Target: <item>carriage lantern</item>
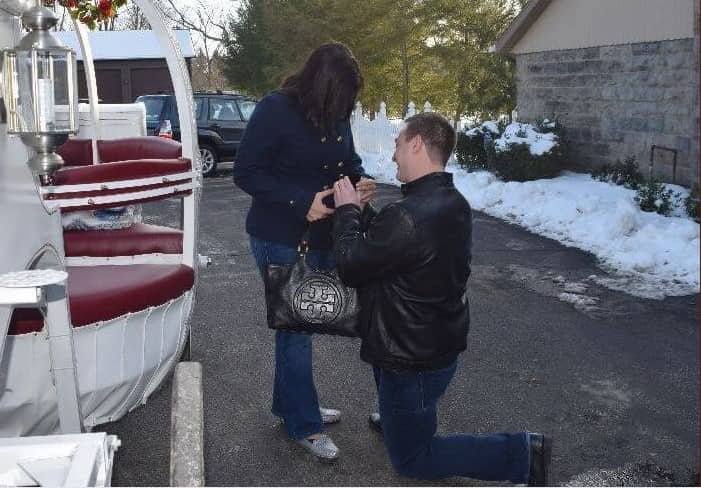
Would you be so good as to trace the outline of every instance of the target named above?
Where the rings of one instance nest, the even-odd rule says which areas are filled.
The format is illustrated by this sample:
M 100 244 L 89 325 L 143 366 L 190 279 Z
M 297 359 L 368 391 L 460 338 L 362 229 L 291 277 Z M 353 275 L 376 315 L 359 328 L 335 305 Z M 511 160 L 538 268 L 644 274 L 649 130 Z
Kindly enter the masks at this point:
M 77 65 L 75 52 L 65 46 L 49 30 L 56 25 L 58 19 L 55 13 L 47 8 L 38 6 L 27 11 L 22 15 L 23 26 L 29 30 L 14 49 L 4 50 L 3 81 L 4 97 L 7 111 L 8 133 L 20 135 L 23 143 L 36 151 L 36 155 L 29 159 L 28 166 L 45 181 L 63 165 L 63 160 L 55 151 L 70 135 L 78 132 L 78 120 Z

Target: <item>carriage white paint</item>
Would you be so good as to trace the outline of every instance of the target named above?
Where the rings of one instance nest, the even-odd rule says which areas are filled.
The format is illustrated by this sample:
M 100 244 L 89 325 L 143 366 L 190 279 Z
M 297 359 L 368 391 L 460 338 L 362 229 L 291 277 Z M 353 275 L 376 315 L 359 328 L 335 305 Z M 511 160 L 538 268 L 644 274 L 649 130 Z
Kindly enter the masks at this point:
M 116 420 L 146 401 L 172 370 L 184 349 L 189 330 L 196 281 L 193 287 L 166 303 L 101 322 L 72 328 L 63 284 L 25 283 L 25 287 L 0 286 L 0 437 L 78 433 L 86 431 L 99 424 Z M 68 266 L 92 266 L 104 264 L 179 263 L 196 270 L 197 211 L 201 182 L 192 92 L 186 67 L 178 44 L 151 0 L 131 0 L 143 11 L 163 48 L 173 82 L 182 131 L 182 155 L 193 163 L 191 171 L 175 175 L 179 181 L 177 187 L 162 189 L 138 188 L 153 182 L 147 179 L 116 182 L 113 187 L 127 186 L 139 195 L 151 197 L 174 191 L 193 190 L 183 198 L 183 253 L 176 255 L 150 255 L 118 256 L 103 260 L 72 258 L 66 262 L 60 209 L 79 202 L 75 199 L 43 200 L 47 194 L 65 192 L 66 188 L 41 186 L 25 163 L 31 154 L 17 136 L 8 136 L 5 124 L 0 124 L 0 259 L 0 275 L 26 270 L 63 270 Z M 84 25 L 76 24 L 88 79 L 89 109 L 80 111 L 91 115 L 82 117 L 86 133 L 97 139 L 117 119 L 120 131 L 130 127 L 133 132 L 124 135 L 143 136 L 144 116 L 137 124 L 121 123 L 133 119 L 134 108 L 107 107 L 101 114 L 91 54 Z M 12 48 L 22 36 L 18 15 L 35 4 L 31 0 L 0 0 L 0 49 Z M 6 336 L 14 305 L 33 301 L 46 306 L 45 326 L 40 332 Z M 97 484 L 108 484 L 112 453 L 117 445 L 111 440 L 99 439 L 85 442 L 73 439 L 78 445 L 94 443 L 84 452 L 104 452 L 101 475 L 90 479 Z M 23 449 L 42 449 L 40 437 L 22 441 Z M 101 197 L 109 202 L 135 198 L 134 194 Z M 0 451 L 10 449 L 11 440 L 0 442 Z M 61 485 L 67 480 L 56 476 L 51 481 Z M 0 476 L 9 471 L 5 464 L 0 464 Z M 93 141 L 93 160 L 97 162 L 97 146 Z M 70 465 L 79 461 L 79 457 L 66 461 Z M 121 113 L 130 114 L 122 118 L 113 116 Z M 58 442 L 47 438 L 47 445 Z M 71 468 L 60 472 L 75 473 Z

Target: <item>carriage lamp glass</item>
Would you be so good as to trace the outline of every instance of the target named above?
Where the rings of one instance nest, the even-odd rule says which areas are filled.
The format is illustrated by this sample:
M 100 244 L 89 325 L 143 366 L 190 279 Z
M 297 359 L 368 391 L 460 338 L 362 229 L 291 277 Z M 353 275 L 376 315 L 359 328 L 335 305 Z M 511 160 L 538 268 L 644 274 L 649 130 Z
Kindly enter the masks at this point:
M 43 178 L 47 178 L 63 165 L 63 160 L 55 151 L 70 135 L 78 133 L 79 123 L 78 117 L 77 66 L 75 52 L 65 46 L 49 31 L 57 22 L 57 16 L 49 8 L 36 7 L 22 14 L 22 22 L 29 31 L 15 48 L 3 51 L 3 93 L 7 109 L 8 133 L 20 135 L 23 142 L 38 153 L 28 161 L 30 168 Z

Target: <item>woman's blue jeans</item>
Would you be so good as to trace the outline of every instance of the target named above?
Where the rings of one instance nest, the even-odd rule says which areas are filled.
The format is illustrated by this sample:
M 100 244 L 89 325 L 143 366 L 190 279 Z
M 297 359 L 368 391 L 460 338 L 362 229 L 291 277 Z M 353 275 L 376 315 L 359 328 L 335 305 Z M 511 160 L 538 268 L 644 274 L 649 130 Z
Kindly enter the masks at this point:
M 306 335 L 276 331 L 275 342 L 275 368 L 272 413 L 283 419 L 289 437 L 296 440 L 305 438 L 313 434 L 323 432 L 323 424 L 319 408 L 319 403 L 312 372 L 312 335 Z M 267 264 L 292 264 L 298 259 L 296 247 L 263 240 L 250 236 L 251 249 L 259 269 L 262 275 Z M 331 269 L 335 264 L 332 251 L 310 250 L 307 255 L 307 262 L 313 267 L 319 269 Z
M 438 400 L 444 393 L 454 375 L 457 365 L 457 361 L 447 368 L 422 372 L 395 372 L 375 367 L 374 372 L 378 392 L 380 413 L 385 444 L 392 464 L 400 475 L 423 479 L 439 479 L 456 476 L 468 477 L 481 480 L 510 481 L 516 483 L 528 482 L 529 470 L 529 441 L 526 433 L 506 433 L 487 435 L 456 434 L 443 436 L 436 436 L 437 422 L 436 404 Z

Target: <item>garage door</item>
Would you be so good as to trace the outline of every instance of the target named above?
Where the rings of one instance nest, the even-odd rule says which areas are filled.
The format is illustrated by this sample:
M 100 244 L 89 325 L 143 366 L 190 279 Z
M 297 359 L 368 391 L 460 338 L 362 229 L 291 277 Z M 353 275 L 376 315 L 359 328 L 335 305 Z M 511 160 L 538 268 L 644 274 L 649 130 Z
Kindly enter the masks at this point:
M 131 92 L 131 98 L 130 102 L 133 102 L 138 96 L 152 94 L 157 94 L 161 93 L 170 94 L 174 93 L 169 73 L 167 67 L 159 68 L 152 67 L 148 68 L 130 68 Z
M 121 69 L 96 69 L 96 78 L 100 103 L 123 103 L 122 98 L 122 75 Z M 79 69 L 78 73 L 79 89 L 79 98 L 86 101 L 88 97 L 87 85 L 85 76 L 83 70 Z

